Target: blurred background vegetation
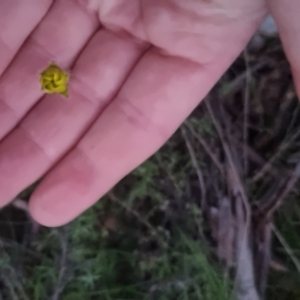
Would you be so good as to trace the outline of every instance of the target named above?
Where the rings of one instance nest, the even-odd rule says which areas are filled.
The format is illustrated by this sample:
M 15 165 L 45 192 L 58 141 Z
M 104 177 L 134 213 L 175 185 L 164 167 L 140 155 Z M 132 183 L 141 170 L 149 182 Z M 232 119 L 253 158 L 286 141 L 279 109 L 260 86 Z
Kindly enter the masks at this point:
M 150 159 L 125 178 L 98 203 L 73 222 L 60 228 L 45 228 L 35 223 L 27 213 L 26 205 L 34 186 L 26 190 L 9 206 L 0 211 L 0 299 L 19 300 L 76 300 L 86 299 L 121 300 L 125 299 L 164 300 L 199 299 L 203 300 L 254 299 L 248 297 L 253 293 L 263 299 L 300 300 L 300 207 L 299 201 L 300 151 L 300 108 L 293 84 L 290 70 L 277 35 L 266 35 L 259 33 L 253 39 L 245 51 L 222 78 L 213 90 L 163 148 Z

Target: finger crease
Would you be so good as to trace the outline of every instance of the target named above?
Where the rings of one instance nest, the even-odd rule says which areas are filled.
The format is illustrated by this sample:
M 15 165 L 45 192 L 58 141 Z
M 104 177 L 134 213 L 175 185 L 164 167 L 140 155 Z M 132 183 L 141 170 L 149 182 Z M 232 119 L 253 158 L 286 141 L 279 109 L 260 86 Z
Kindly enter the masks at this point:
M 100 98 L 95 90 L 83 80 L 76 76 L 75 77 L 72 73 L 71 79 L 69 84 L 69 88 L 71 91 L 70 95 L 74 94 L 75 95 L 81 98 L 82 98 L 93 106 L 99 106 L 99 101 L 101 104 Z
M 36 149 L 45 157 L 48 162 L 53 162 L 53 159 L 51 159 L 51 155 L 47 153 L 43 147 L 36 141 L 32 135 L 26 128 L 21 125 L 23 124 L 19 124 L 17 128 L 25 135 L 30 142 L 32 142 Z
M 1 98 L 0 99 L 0 103 L 2 103 L 4 107 L 8 109 L 13 115 L 14 118 L 17 119 L 18 119 L 18 113 L 10 106 L 8 102 Z
M 140 109 L 129 100 L 125 98 L 121 98 L 123 99 L 119 99 L 119 102 L 117 106 L 120 112 L 125 116 L 129 123 L 133 125 L 135 128 L 140 129 L 146 132 L 147 133 L 154 131 L 159 134 L 159 135 L 164 142 L 169 136 L 168 132 L 160 125 L 156 123 L 150 118 Z

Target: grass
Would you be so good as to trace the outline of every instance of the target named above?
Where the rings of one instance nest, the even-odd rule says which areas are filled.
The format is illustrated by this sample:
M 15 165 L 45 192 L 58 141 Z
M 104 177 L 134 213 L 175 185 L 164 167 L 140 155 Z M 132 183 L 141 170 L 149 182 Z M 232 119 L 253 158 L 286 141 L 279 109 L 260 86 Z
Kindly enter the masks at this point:
M 300 293 L 299 285 L 300 281 L 300 233 L 299 229 L 300 223 L 300 211 L 299 198 L 290 197 L 282 208 L 278 213 L 276 222 L 279 235 L 275 235 L 274 242 L 274 257 L 278 259 L 278 261 L 283 262 L 286 269 L 286 272 L 275 272 L 271 273 L 269 287 L 270 295 L 270 299 L 300 299 Z
M 197 226 L 201 227 L 201 211 L 189 202 L 182 212 L 187 221 L 184 226 L 182 220 L 178 222 L 172 218 L 163 206 L 168 205 L 162 190 L 157 189 L 155 177 L 160 176 L 161 169 L 157 161 L 164 159 L 168 146 L 164 150 L 151 159 L 125 179 L 114 191 L 114 196 L 108 196 L 69 225 L 59 229 L 41 228 L 37 238 L 28 247 L 21 247 L 19 243 L 8 240 L 1 246 L 6 254 L 0 263 L 2 276 L 6 279 L 3 294 L 4 299 L 52 299 L 59 289 L 59 299 L 150 299 L 229 299 L 232 288 L 230 282 L 222 277 L 219 266 L 211 261 L 208 249 L 185 231 L 193 229 L 196 238 L 198 235 Z M 179 160 L 171 159 L 166 162 L 166 171 L 175 174 L 174 170 Z M 177 174 L 169 182 L 177 181 L 180 190 L 183 186 L 184 174 Z M 129 182 L 140 182 L 134 185 L 128 190 Z M 118 195 L 122 195 L 123 199 L 119 200 Z M 171 187 L 166 183 L 166 188 Z

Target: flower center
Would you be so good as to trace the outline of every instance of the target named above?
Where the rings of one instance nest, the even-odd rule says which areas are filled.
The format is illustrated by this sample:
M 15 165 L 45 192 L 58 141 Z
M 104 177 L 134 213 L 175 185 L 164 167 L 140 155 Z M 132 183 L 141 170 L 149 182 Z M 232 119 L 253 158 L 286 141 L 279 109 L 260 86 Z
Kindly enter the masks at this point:
M 42 88 L 43 91 L 49 94 L 52 94 L 57 93 L 62 95 L 66 97 L 68 97 L 68 89 L 67 85 L 69 80 L 69 74 L 65 72 L 61 69 L 54 63 L 51 63 L 49 67 L 41 73 L 40 77 L 40 81 Z

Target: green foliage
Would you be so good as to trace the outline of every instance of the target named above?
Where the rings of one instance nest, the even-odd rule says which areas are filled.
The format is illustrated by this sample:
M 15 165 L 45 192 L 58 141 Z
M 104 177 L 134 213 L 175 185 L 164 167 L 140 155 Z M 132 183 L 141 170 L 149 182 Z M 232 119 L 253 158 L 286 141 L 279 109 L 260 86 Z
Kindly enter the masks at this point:
M 10 286 L 8 282 L 4 282 L 3 299 L 19 299 L 42 300 L 54 299 L 54 295 L 59 291 L 59 299 L 66 300 L 99 299 L 116 300 L 135 299 L 156 300 L 189 299 L 218 300 L 229 299 L 231 288 L 230 283 L 224 281 L 218 268 L 210 262 L 208 253 L 200 242 L 196 228 L 201 224 L 201 211 L 194 202 L 187 202 L 180 209 L 169 200 L 181 196 L 186 183 L 186 175 L 191 168 L 189 156 L 180 154 L 182 145 L 173 139 L 161 151 L 124 179 L 114 190 L 114 199 L 107 196 L 69 225 L 56 229 L 42 228 L 35 240 L 23 249 L 18 242 L 10 241 L 9 248 L 13 248 L 17 257 L 24 257 L 20 262 L 14 263 L 14 256 L 6 255 L 0 261 L 2 273 L 8 274 L 6 270 L 11 269 L 19 276 L 10 276 L 10 282 L 17 283 Z M 106 223 L 108 218 L 116 224 L 110 228 Z M 187 220 L 183 224 L 182 219 Z
M 285 240 L 286 246 L 282 245 L 275 237 L 274 257 L 279 259 L 279 261 L 283 261 L 289 272 L 272 272 L 270 278 L 270 284 L 269 293 L 270 299 L 278 300 L 283 299 L 289 300 L 300 299 L 300 291 L 299 287 L 300 279 L 300 222 L 300 209 L 298 197 L 291 196 L 287 199 L 284 206 L 278 213 L 276 222 L 281 238 Z

